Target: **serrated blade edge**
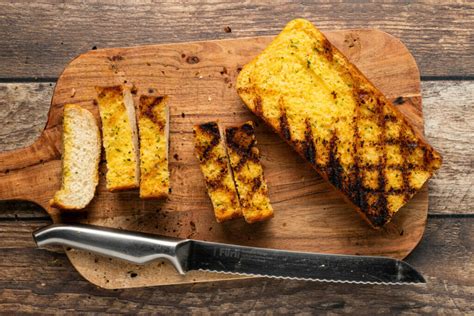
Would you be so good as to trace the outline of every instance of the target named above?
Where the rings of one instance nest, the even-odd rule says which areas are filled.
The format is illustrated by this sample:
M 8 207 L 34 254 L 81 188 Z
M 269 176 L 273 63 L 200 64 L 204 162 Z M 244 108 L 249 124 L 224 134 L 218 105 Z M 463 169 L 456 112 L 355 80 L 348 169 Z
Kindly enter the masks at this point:
M 391 282 L 363 281 L 345 280 L 333 279 L 315 278 L 293 277 L 283 276 L 279 276 L 264 274 L 243 273 L 239 272 L 220 271 L 216 270 L 199 269 L 196 271 L 215 273 L 230 275 L 241 276 L 256 278 L 265 278 L 287 280 L 305 281 L 318 282 L 329 283 L 346 284 L 369 285 L 423 285 L 427 283 L 421 282 Z

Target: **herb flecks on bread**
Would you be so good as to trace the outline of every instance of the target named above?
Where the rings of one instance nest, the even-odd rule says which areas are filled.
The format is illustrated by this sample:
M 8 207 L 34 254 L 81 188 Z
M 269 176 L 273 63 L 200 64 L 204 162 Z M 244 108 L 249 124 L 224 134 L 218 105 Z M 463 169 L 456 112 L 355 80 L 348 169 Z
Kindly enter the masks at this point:
M 341 192 L 346 200 L 374 227 L 380 227 L 391 220 L 392 216 L 416 194 L 441 165 L 442 157 L 412 127 L 391 102 L 308 21 L 297 19 L 289 23 L 261 54 L 243 68 L 237 79 L 237 91 L 248 108 L 267 123 L 305 159 L 310 163 L 319 174 Z
M 110 87 L 96 87 L 98 95 L 97 99 L 102 125 L 103 144 L 107 163 L 106 186 L 109 191 L 114 191 L 134 189 L 139 187 L 139 154 L 135 110 L 132 96 L 129 90 L 121 86 L 114 86 Z
M 168 150 L 169 124 L 169 113 L 167 101 L 167 97 L 159 96 L 146 96 L 144 95 L 140 97 L 138 111 L 139 138 L 140 140 L 140 169 L 141 173 L 140 182 L 140 197 L 146 199 L 151 199 L 164 198 L 168 196 L 169 188 Z

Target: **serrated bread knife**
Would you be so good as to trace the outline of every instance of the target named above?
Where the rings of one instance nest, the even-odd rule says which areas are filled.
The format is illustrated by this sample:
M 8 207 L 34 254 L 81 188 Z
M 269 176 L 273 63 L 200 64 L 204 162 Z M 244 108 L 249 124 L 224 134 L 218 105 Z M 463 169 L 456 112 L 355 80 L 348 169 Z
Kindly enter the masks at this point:
M 336 255 L 288 251 L 234 245 L 187 239 L 182 239 L 139 233 L 88 225 L 67 225 L 57 224 L 40 229 L 32 234 L 39 248 L 49 245 L 61 245 L 84 250 L 110 257 L 121 259 L 138 264 L 143 264 L 158 259 L 166 259 L 171 262 L 179 273 L 183 274 L 191 270 L 198 270 L 265 277 L 332 282 L 371 284 L 416 284 L 425 283 L 423 276 L 407 263 L 392 258 L 371 256 Z

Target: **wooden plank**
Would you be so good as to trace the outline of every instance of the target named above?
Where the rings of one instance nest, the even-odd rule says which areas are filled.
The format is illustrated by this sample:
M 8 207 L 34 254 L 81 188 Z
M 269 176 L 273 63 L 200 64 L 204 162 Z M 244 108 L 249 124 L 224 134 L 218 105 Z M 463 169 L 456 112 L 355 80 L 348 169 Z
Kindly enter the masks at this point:
M 474 202 L 474 177 L 470 176 L 473 172 L 474 140 L 471 136 L 474 129 L 474 81 L 426 81 L 422 83 L 423 111 L 425 118 L 425 133 L 429 142 L 443 154 L 444 159 L 442 168 L 439 172 L 429 183 L 430 195 L 429 214 L 472 214 Z M 1 83 L 0 88 L 0 121 L 4 124 L 0 125 L 0 152 L 7 150 L 24 147 L 32 143 L 40 135 L 40 130 L 46 123 L 46 117 L 52 95 L 52 83 Z M 1 216 L 27 216 L 23 211 L 15 213 L 15 209 L 24 209 L 23 204 L 11 202 L 7 204 L 0 202 L 0 209 L 4 210 Z M 39 212 L 36 216 L 42 217 L 45 213 Z
M 173 2 L 154 4 L 147 1 L 120 2 L 110 1 L 84 4 L 80 1 L 69 1 L 49 0 L 45 1 L 1 1 L 0 8 L 3 17 L 0 21 L 0 75 L 5 78 L 57 77 L 68 62 L 77 55 L 95 47 L 99 48 L 242 37 L 277 34 L 289 20 L 299 17 L 307 18 L 323 30 L 331 30 L 368 27 L 379 28 L 401 39 L 408 47 L 418 62 L 423 76 L 472 76 L 474 67 L 474 49 L 472 31 L 474 27 L 474 2 L 434 1 L 417 1 L 402 5 L 397 1 L 386 1 L 382 4 L 376 2 L 324 3 L 280 1 L 276 4 L 262 1 L 254 2 L 224 0 L 198 1 L 191 3 Z
M 332 284 L 281 280 L 259 279 L 218 282 L 188 285 L 143 288 L 111 291 L 98 288 L 84 280 L 74 270 L 63 253 L 59 251 L 50 252 L 33 248 L 34 244 L 22 242 L 16 247 L 14 241 L 29 238 L 31 230 L 41 223 L 4 223 L 0 226 L 1 236 L 9 241 L 0 247 L 0 309 L 4 313 L 66 313 L 70 312 L 149 313 L 250 313 L 275 313 L 282 314 L 305 313 L 310 314 L 319 313 L 384 314 L 417 313 L 459 315 L 474 313 L 472 301 L 474 293 L 474 263 L 472 256 L 474 241 L 474 218 L 434 218 L 429 219 L 424 239 L 407 260 L 424 274 L 428 282 L 425 286 L 389 286 Z
M 432 145 L 439 150 L 443 157 L 443 165 L 436 176 L 429 183 L 430 195 L 430 214 L 462 213 L 467 214 L 474 214 L 474 133 L 474 81 L 432 81 L 422 83 L 422 95 L 424 99 L 425 134 Z
M 15 249 L 36 248 L 34 241 L 31 234 L 36 230 L 52 223 L 51 219 L 46 219 L 24 220 L 18 219 L 14 221 L 2 219 L 0 219 L 0 236 L 1 244 L 0 249 Z
M 53 81 L 48 83 L 0 83 L 0 123 L 0 152 L 21 148 L 31 145 L 39 136 L 46 124 L 47 118 L 47 114 L 50 106 L 54 85 Z

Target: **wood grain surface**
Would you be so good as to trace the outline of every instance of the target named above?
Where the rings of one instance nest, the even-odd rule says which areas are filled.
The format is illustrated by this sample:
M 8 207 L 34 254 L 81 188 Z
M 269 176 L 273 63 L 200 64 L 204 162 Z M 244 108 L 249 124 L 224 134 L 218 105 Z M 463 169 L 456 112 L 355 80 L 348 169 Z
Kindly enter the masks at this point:
M 291 1 L 244 1 L 222 0 L 156 3 L 144 0 L 126 1 L 96 1 L 92 2 L 50 0 L 46 1 L 2 1 L 0 5 L 2 34 L 0 44 L 4 53 L 0 55 L 0 75 L 7 78 L 57 78 L 64 67 L 72 58 L 93 48 L 100 48 L 243 37 L 277 34 L 289 20 L 300 17 L 308 19 L 322 30 L 361 28 L 378 28 L 400 38 L 414 55 L 420 67 L 422 76 L 474 76 L 474 39 L 471 32 L 474 27 L 474 4 L 469 1 L 429 0 L 402 2 L 394 0 L 379 3 L 375 2 Z
M 92 48 L 163 43 L 276 34 L 287 21 L 295 17 L 306 17 L 325 30 L 364 27 L 380 28 L 402 39 L 416 58 L 423 76 L 422 89 L 425 132 L 428 139 L 444 156 L 443 168 L 429 184 L 430 195 L 429 218 L 423 240 L 407 260 L 421 271 L 429 281 L 426 287 L 411 286 L 403 287 L 357 286 L 259 279 L 111 291 L 99 289 L 86 281 L 77 273 L 61 250 L 50 252 L 35 249 L 30 235 L 33 230 L 47 224 L 49 216 L 34 204 L 22 202 L 0 202 L 0 311 L 5 314 L 20 313 L 51 314 L 79 313 L 178 314 L 375 314 L 420 314 L 469 315 L 474 313 L 473 300 L 474 293 L 473 240 L 474 196 L 472 175 L 474 151 L 473 125 L 474 120 L 473 45 L 474 10 L 472 2 L 464 1 L 361 2 L 254 2 L 208 1 L 183 2 L 115 1 L 103 0 L 95 2 L 44 0 L 40 1 L 1 1 L 0 6 L 0 34 L 0 151 L 24 147 L 36 140 L 45 125 L 55 79 L 71 58 Z M 231 34 L 224 31 L 226 26 L 231 27 Z
M 271 41 L 269 37 L 98 50 L 77 57 L 66 67 L 56 85 L 46 127 L 38 141 L 28 148 L 0 154 L 0 161 L 6 173 L 0 176 L 0 199 L 21 199 L 36 202 L 49 212 L 56 223 L 70 219 L 59 218 L 58 211 L 49 207 L 48 202 L 60 185 L 60 146 L 63 104 L 77 102 L 97 114 L 95 86 L 121 84 L 134 86 L 138 94 L 167 94 L 170 99 L 170 144 L 171 196 L 164 202 L 141 201 L 136 192 L 110 193 L 105 189 L 105 164 L 102 165 L 102 175 L 96 198 L 86 210 L 87 214 L 74 220 L 93 224 L 180 237 L 279 249 L 333 253 L 379 255 L 403 258 L 415 247 L 423 234 L 428 208 L 427 188 L 423 189 L 382 231 L 371 230 L 358 216 L 323 180 L 307 167 L 280 139 L 264 126 L 257 127 L 257 137 L 272 201 L 276 214 L 270 222 L 249 225 L 240 220 L 222 224 L 216 224 L 194 153 L 192 134 L 193 125 L 215 119 L 225 126 L 255 119 L 244 107 L 235 91 L 235 82 L 239 69 L 258 54 Z M 391 99 L 401 98 L 399 108 L 418 130 L 423 130 L 421 111 L 419 74 L 416 64 L 407 49 L 396 39 L 380 31 L 356 30 L 328 32 L 329 40 L 339 48 Z M 80 273 L 91 282 L 106 288 L 120 288 L 179 283 L 198 282 L 237 277 L 193 271 L 181 277 L 168 262 L 161 261 L 141 267 L 114 260 L 109 261 L 81 251 L 69 250 L 68 255 Z M 140 277 L 129 278 L 130 270 L 135 270 Z

